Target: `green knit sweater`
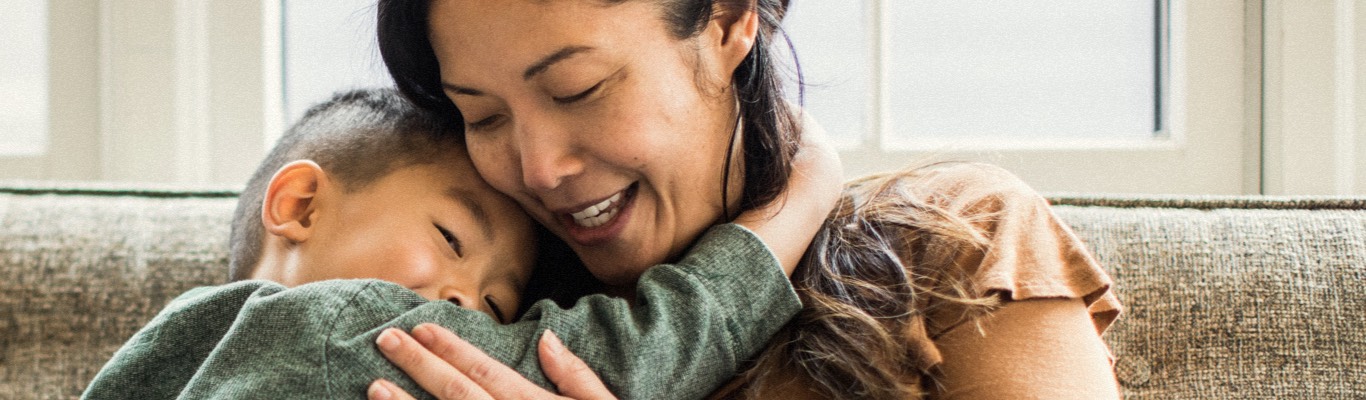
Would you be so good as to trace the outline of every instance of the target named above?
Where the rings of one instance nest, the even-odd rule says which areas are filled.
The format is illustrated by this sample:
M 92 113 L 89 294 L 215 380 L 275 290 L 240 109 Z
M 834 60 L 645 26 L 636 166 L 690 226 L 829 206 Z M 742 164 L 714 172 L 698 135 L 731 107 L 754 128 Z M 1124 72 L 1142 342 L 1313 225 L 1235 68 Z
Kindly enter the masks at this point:
M 543 387 L 552 388 L 540 370 L 535 346 L 543 330 L 552 330 L 622 398 L 700 398 L 733 377 L 743 362 L 759 352 L 766 341 L 800 309 L 800 303 L 773 255 L 751 231 L 729 223 L 711 228 L 679 263 L 654 266 L 638 281 L 636 305 L 601 295 L 587 296 L 567 310 L 547 300 L 537 303 L 517 322 L 501 326 L 485 314 L 442 301 L 429 301 L 398 285 L 376 280 L 325 281 L 291 288 L 264 281 L 245 281 L 221 286 L 196 288 L 176 298 L 113 356 L 82 395 L 87 399 L 236 398 L 364 398 L 367 385 L 377 378 L 387 378 L 422 399 L 431 397 L 381 355 L 373 342 L 384 327 L 410 328 L 425 321 L 441 324 Z

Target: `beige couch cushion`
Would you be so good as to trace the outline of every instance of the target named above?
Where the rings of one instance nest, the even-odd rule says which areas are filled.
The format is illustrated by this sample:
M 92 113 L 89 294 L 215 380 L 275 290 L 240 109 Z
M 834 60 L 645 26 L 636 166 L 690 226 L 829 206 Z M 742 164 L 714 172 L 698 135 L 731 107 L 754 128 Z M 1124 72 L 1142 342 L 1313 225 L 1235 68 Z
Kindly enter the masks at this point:
M 1126 312 L 1106 336 L 1117 358 L 1117 372 L 1127 399 L 1366 398 L 1366 235 L 1366 199 L 1201 199 L 1197 198 L 1139 199 L 1072 198 L 1055 200 L 1083 206 L 1056 206 L 1057 212 L 1085 240 L 1114 279 Z
M 114 351 L 170 299 L 189 288 L 224 281 L 227 275 L 226 245 L 229 217 L 236 202 L 233 192 L 181 192 L 161 190 L 134 192 L 105 191 L 95 188 L 79 191 L 0 190 L 0 399 L 75 398 Z

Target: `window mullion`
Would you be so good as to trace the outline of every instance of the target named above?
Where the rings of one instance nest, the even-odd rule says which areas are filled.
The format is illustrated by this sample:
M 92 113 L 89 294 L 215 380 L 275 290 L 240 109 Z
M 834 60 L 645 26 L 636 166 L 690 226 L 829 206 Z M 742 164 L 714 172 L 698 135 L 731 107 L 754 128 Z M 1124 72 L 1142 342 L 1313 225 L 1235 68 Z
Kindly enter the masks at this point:
M 863 144 L 858 148 L 868 152 L 877 153 L 883 152 L 883 145 L 889 114 L 885 106 L 885 100 L 888 95 L 888 87 L 885 83 L 886 77 L 887 46 L 888 41 L 885 13 L 882 0 L 867 0 L 869 5 L 866 10 L 867 16 L 871 21 L 869 30 L 872 58 L 869 82 L 871 86 L 868 91 L 870 95 L 870 132 L 863 133 Z

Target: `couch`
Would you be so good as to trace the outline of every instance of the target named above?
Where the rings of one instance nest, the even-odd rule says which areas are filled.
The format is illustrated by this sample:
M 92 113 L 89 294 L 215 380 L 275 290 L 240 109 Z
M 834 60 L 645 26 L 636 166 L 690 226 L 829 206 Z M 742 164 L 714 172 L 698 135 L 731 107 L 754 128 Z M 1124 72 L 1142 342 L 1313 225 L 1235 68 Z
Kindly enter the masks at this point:
M 1116 372 L 1127 399 L 1281 398 L 1366 398 L 1366 198 L 1142 197 L 1051 195 L 1056 213 L 1081 236 L 1116 281 L 1116 290 L 1128 309 L 1105 337 L 1116 357 Z M 234 188 L 0 182 L 0 399 L 74 398 L 120 345 L 174 296 L 192 287 L 226 281 L 228 222 L 236 201 Z

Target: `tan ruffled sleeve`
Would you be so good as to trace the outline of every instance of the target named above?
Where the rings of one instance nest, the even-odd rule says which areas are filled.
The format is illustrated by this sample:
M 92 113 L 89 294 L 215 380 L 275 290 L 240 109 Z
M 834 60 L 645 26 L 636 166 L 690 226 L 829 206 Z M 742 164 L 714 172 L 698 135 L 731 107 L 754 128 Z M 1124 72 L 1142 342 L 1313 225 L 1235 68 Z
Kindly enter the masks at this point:
M 995 296 L 1004 302 L 1033 299 L 1074 298 L 1083 300 L 1098 334 L 1105 331 L 1121 312 L 1121 304 L 1111 291 L 1112 281 L 1068 226 L 1053 214 L 1046 200 L 1014 175 L 998 167 L 974 163 L 946 163 L 915 169 L 896 178 L 904 193 L 918 197 L 925 203 L 938 207 L 978 228 L 982 234 L 982 246 L 962 248 L 950 269 L 964 280 L 967 295 L 981 298 Z M 918 306 L 927 313 L 924 318 L 912 323 L 924 326 L 909 338 L 912 348 L 921 351 L 919 366 L 927 370 L 943 361 L 934 339 L 952 329 L 973 322 L 972 313 L 957 305 L 927 298 L 926 303 Z
M 1045 199 L 1012 174 L 992 165 L 969 163 L 943 163 L 910 170 L 867 177 L 853 181 L 844 190 L 850 214 L 837 214 L 835 222 L 850 235 L 876 234 L 891 243 L 916 292 L 903 328 L 907 367 L 919 370 L 904 375 L 904 385 L 920 388 L 932 398 L 1105 398 L 1117 395 L 1106 360 L 1108 353 L 1100 336 L 1118 316 L 1122 306 L 1111 291 L 1112 281 L 1070 229 L 1053 214 Z M 759 398 L 807 399 L 824 397 L 799 370 L 766 371 L 773 384 Z M 751 381 L 741 378 L 716 393 L 713 398 L 746 398 Z

